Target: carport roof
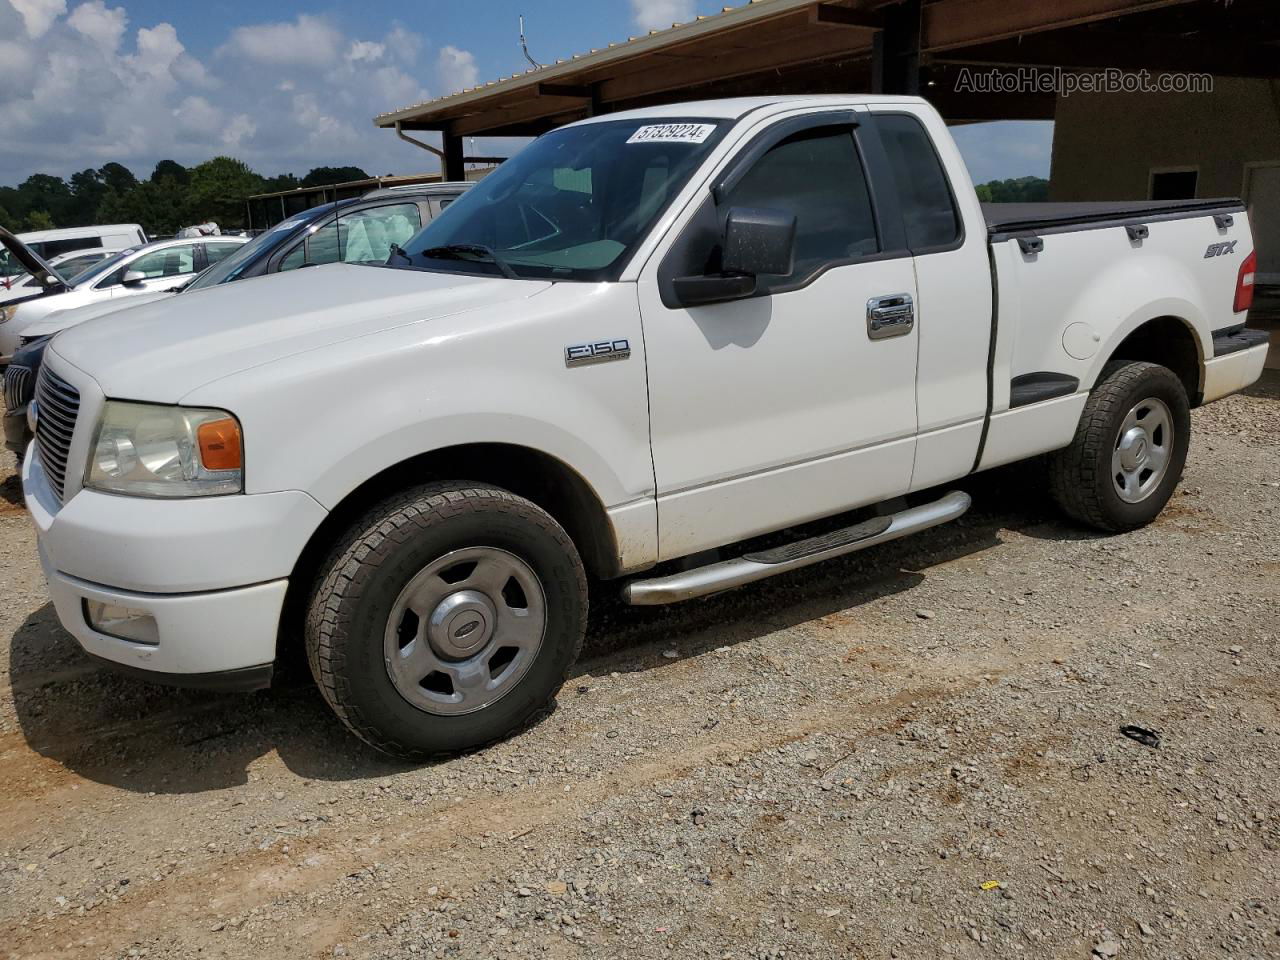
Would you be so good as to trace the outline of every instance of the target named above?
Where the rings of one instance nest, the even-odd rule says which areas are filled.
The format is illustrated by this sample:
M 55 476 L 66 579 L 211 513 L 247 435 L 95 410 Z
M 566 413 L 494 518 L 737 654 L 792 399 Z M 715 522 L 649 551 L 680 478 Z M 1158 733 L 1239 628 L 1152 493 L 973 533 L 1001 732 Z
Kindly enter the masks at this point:
M 911 6 L 912 0 L 752 0 L 714 14 L 585 52 L 447 96 L 380 114 L 373 120 L 377 127 L 443 131 L 456 137 L 535 134 L 584 116 L 659 103 L 733 95 L 864 92 L 871 89 L 874 37 L 893 18 Z M 1228 75 L 1277 75 L 1275 0 L 1057 0 L 1033 3 L 1014 0 L 923 0 L 919 7 L 918 46 L 924 92 L 949 119 L 1052 117 L 1054 96 L 1043 91 L 1028 95 L 958 95 L 946 72 L 964 64 L 1025 65 L 1203 70 Z

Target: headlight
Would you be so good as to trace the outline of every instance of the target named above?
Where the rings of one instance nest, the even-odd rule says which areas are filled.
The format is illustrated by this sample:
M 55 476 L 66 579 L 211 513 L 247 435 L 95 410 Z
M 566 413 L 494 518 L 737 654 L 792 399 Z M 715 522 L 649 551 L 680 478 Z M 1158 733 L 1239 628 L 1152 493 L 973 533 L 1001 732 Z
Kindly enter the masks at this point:
M 238 421 L 227 411 L 115 401 L 107 401 L 99 424 L 85 479 L 86 488 L 128 495 L 158 497 L 189 497 L 241 493 L 243 489 L 242 441 Z
M 12 305 L 0 306 L 0 324 L 4 323 L 12 319 L 17 313 L 19 305 L 14 304 Z

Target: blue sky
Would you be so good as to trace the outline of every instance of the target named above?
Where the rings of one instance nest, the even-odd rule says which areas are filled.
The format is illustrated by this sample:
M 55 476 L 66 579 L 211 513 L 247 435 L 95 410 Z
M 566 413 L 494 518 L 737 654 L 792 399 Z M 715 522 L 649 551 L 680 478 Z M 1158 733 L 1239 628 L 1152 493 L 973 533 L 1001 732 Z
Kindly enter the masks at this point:
M 160 158 L 191 164 L 221 153 L 242 158 L 262 174 L 304 173 L 313 166 L 355 164 L 372 173 L 401 173 L 434 168 L 434 159 L 370 125 L 374 114 L 525 69 L 517 38 L 517 18 L 524 12 L 531 54 L 544 63 L 697 15 L 716 12 L 723 4 L 704 0 L 486 0 L 482 3 L 435 0 L 348 3 L 224 0 L 0 0 L 0 183 L 15 184 L 34 172 L 68 173 L 116 159 L 145 177 Z M 957 138 L 975 180 L 1048 173 L 1051 124 L 1005 124 L 957 127 Z

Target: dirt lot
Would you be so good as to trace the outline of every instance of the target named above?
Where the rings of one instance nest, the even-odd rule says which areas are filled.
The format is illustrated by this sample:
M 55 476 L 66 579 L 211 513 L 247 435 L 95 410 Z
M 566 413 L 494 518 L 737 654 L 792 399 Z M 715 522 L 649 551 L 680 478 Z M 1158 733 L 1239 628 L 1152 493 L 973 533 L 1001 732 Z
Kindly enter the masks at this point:
M 583 660 L 550 719 L 480 754 L 413 769 L 387 762 L 348 737 L 302 678 L 241 698 L 169 690 L 109 674 L 88 663 L 55 622 L 37 566 L 34 539 L 11 478 L 0 493 L 0 773 L 0 957 L 957 957 L 1280 957 L 1280 376 L 1194 416 L 1197 432 L 1182 489 L 1155 526 L 1108 539 L 1065 526 L 1041 497 L 1035 468 L 1017 468 L 970 481 L 976 508 L 960 523 L 845 560 L 678 609 L 630 610 L 600 595 Z M 1158 750 L 1119 735 L 1128 722 L 1161 731 Z

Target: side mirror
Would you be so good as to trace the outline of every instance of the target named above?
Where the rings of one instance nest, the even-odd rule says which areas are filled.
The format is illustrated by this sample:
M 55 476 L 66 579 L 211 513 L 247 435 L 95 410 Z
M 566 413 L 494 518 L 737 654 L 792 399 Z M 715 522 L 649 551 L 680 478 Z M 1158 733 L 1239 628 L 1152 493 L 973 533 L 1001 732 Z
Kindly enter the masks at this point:
M 730 209 L 727 216 L 722 260 L 723 271 L 730 274 L 763 275 L 786 275 L 792 273 L 797 220 L 795 215 L 778 210 L 758 208 L 735 207 Z
M 673 281 L 673 291 L 681 306 L 689 307 L 747 298 L 755 293 L 759 275 L 786 275 L 792 273 L 797 219 L 794 215 L 778 210 L 757 208 L 733 207 L 728 211 L 722 244 L 721 273 L 712 275 L 679 277 Z
M 131 287 L 140 285 L 148 278 L 142 271 L 130 270 L 124 274 L 122 281 L 122 285 Z

